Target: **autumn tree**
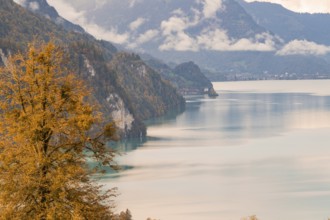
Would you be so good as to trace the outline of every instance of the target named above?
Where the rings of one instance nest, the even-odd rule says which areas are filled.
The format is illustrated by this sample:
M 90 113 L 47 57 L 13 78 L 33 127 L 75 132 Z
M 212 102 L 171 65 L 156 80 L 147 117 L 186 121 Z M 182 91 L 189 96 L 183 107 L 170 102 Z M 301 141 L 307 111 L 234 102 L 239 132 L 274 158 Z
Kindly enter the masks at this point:
M 131 210 L 126 209 L 126 211 L 122 211 L 121 213 L 114 216 L 113 216 L 112 220 L 132 220 L 132 215 L 130 211 Z
M 66 68 L 63 49 L 51 42 L 49 43 L 33 43 L 29 45 L 27 54 L 20 53 L 9 58 L 5 66 L 0 69 L 0 214 L 0 219 L 111 219 L 111 204 L 109 200 L 115 193 L 111 190 L 105 191 L 94 180 L 93 173 L 101 171 L 103 165 L 113 166 L 114 153 L 105 146 L 106 137 L 113 137 L 115 129 L 113 125 L 102 126 L 102 117 L 95 104 L 90 97 L 90 91 L 85 84 Z M 93 161 L 94 167 L 89 166 L 87 161 Z
M 259 219 L 255 216 L 257 215 L 254 215 L 240 219 L 243 220 L 257 220 Z

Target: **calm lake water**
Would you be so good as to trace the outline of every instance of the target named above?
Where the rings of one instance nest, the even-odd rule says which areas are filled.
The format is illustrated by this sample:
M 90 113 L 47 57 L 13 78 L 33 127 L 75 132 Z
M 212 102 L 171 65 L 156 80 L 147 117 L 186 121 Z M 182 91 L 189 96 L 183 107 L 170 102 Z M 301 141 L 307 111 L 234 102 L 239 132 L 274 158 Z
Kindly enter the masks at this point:
M 175 116 L 164 117 L 150 122 L 148 129 L 148 140 L 143 144 L 131 143 L 122 144 L 122 148 L 129 151 L 118 159 L 119 163 L 127 168 L 114 177 L 104 179 L 103 183 L 110 186 L 117 186 L 121 195 L 117 198 L 118 210 L 130 209 L 135 220 L 144 220 L 148 217 L 164 220 L 239 220 L 243 217 L 255 214 L 261 220 L 326 220 L 330 215 L 330 81 L 260 81 L 256 82 L 229 82 L 213 83 L 220 96 L 215 99 L 204 96 L 187 97 L 187 107 L 185 112 Z

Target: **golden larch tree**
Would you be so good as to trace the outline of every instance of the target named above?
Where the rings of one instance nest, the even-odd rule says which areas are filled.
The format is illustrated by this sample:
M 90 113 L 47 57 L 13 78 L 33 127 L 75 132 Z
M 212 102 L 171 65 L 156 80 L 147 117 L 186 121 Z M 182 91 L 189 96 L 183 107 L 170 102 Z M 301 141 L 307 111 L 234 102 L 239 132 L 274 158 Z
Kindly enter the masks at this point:
M 30 43 L 26 54 L 20 53 L 9 58 L 5 66 L 0 69 L 0 219 L 111 219 L 111 205 L 110 198 L 115 193 L 111 190 L 105 191 L 97 184 L 92 175 L 96 172 L 101 171 L 103 165 L 109 165 L 113 167 L 114 152 L 107 148 L 105 144 L 105 136 L 109 137 L 114 135 L 115 130 L 113 124 L 102 126 L 102 116 L 97 107 L 90 97 L 90 91 L 83 81 L 73 74 L 68 72 L 64 57 L 64 50 L 53 42 L 47 43 Z M 98 162 L 95 167 L 88 166 L 88 161 Z

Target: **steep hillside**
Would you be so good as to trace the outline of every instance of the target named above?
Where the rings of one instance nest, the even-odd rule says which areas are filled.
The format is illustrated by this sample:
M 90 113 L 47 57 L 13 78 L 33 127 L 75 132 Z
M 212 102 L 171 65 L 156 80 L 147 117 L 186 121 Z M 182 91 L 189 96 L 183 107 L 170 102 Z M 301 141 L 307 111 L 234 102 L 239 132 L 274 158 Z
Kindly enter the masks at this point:
M 157 73 L 149 71 L 144 72 L 144 81 L 138 81 L 130 77 L 130 74 L 140 73 L 139 67 L 145 65 L 141 60 L 139 65 L 130 67 L 129 71 L 124 68 L 114 68 L 112 63 L 116 62 L 118 56 L 116 48 L 108 42 L 96 40 L 89 35 L 75 31 L 68 31 L 63 27 L 56 24 L 40 15 L 35 14 L 18 5 L 11 0 L 0 0 L 0 49 L 1 61 L 3 64 L 9 54 L 19 50 L 24 50 L 29 42 L 36 37 L 47 40 L 51 37 L 57 42 L 65 46 L 69 52 L 71 61 L 69 65 L 72 68 L 82 77 L 87 80 L 94 90 L 94 95 L 101 104 L 103 111 L 109 120 L 116 121 L 123 137 L 144 136 L 147 130 L 141 120 L 160 115 L 165 113 L 171 109 L 178 109 L 184 107 L 184 100 L 176 91 L 173 87 L 162 81 Z M 143 84 L 149 78 L 160 88 L 167 92 L 163 95 L 152 88 L 153 84 Z M 167 106 L 160 111 L 156 108 L 151 108 L 148 106 L 157 106 L 160 102 Z M 138 88 L 143 85 L 144 90 L 126 90 L 127 87 Z M 137 109 L 135 106 L 137 96 L 142 104 Z M 154 98 L 144 97 L 146 91 L 148 91 L 148 95 Z M 128 80 L 119 81 L 124 75 Z M 145 116 L 140 112 L 148 112 Z M 173 99 L 168 100 L 169 96 Z
M 21 1 L 23 6 L 33 12 L 43 16 L 51 20 L 58 25 L 63 26 L 65 29 L 78 32 L 85 33 L 84 29 L 80 26 L 72 23 L 65 19 L 61 17 L 55 9 L 55 8 L 50 6 L 46 0 L 23 0 L 25 1 Z
M 290 41 L 296 39 L 313 41 L 317 43 L 322 44 L 330 45 L 330 29 L 326 28 L 330 21 L 330 14 L 319 14 L 297 13 L 289 10 L 285 8 L 280 5 L 271 3 L 263 2 L 254 2 L 248 3 L 243 0 L 239 0 L 239 2 L 249 14 L 251 14 L 255 21 L 260 25 L 275 33 L 285 40 Z
M 167 80 L 176 87 L 179 92 L 183 95 L 204 94 L 208 94 L 215 97 L 216 93 L 211 82 L 202 72 L 199 67 L 195 63 L 191 62 L 192 61 L 180 64 L 173 68 L 161 61 L 157 59 L 150 56 L 144 55 L 143 58 L 147 64 L 161 74 L 162 77 Z
M 173 71 L 174 73 L 182 78 L 187 81 L 188 81 L 187 90 L 188 88 L 188 93 L 190 93 L 195 90 L 196 95 L 197 94 L 207 94 L 210 96 L 215 96 L 217 95 L 210 80 L 202 73 L 198 65 L 190 61 L 190 62 L 183 63 L 176 66 Z
M 143 62 L 137 54 L 118 53 L 108 65 L 111 70 L 122 74 L 116 74 L 115 84 L 122 85 L 120 90 L 125 96 L 130 98 L 129 102 L 131 103 L 130 107 L 137 117 L 142 119 L 146 119 L 163 115 L 167 112 L 173 110 L 179 110 L 184 108 L 184 99 L 177 95 L 177 91 L 169 84 L 164 82 L 159 74 L 152 69 Z

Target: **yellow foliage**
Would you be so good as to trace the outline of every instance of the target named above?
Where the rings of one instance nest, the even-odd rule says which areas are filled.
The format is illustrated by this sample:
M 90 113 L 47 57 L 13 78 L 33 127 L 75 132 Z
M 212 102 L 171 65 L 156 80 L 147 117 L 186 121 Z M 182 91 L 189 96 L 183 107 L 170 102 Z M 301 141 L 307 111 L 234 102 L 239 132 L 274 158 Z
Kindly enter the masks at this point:
M 31 43 L 26 54 L 18 54 L 9 58 L 6 66 L 0 69 L 0 209 L 0 219 L 107 219 L 111 215 L 109 199 L 113 194 L 112 190 L 101 193 L 101 187 L 90 179 L 93 171 L 87 168 L 86 158 L 91 157 L 103 164 L 112 165 L 114 153 L 105 147 L 102 129 L 97 129 L 98 125 L 102 122 L 102 118 L 95 105 L 88 98 L 91 92 L 84 83 L 65 68 L 64 54 L 61 48 L 51 43 Z M 112 136 L 115 131 L 112 126 L 106 128 L 106 136 Z
M 243 220 L 257 220 L 259 219 L 255 216 L 257 215 L 254 215 L 240 219 Z

